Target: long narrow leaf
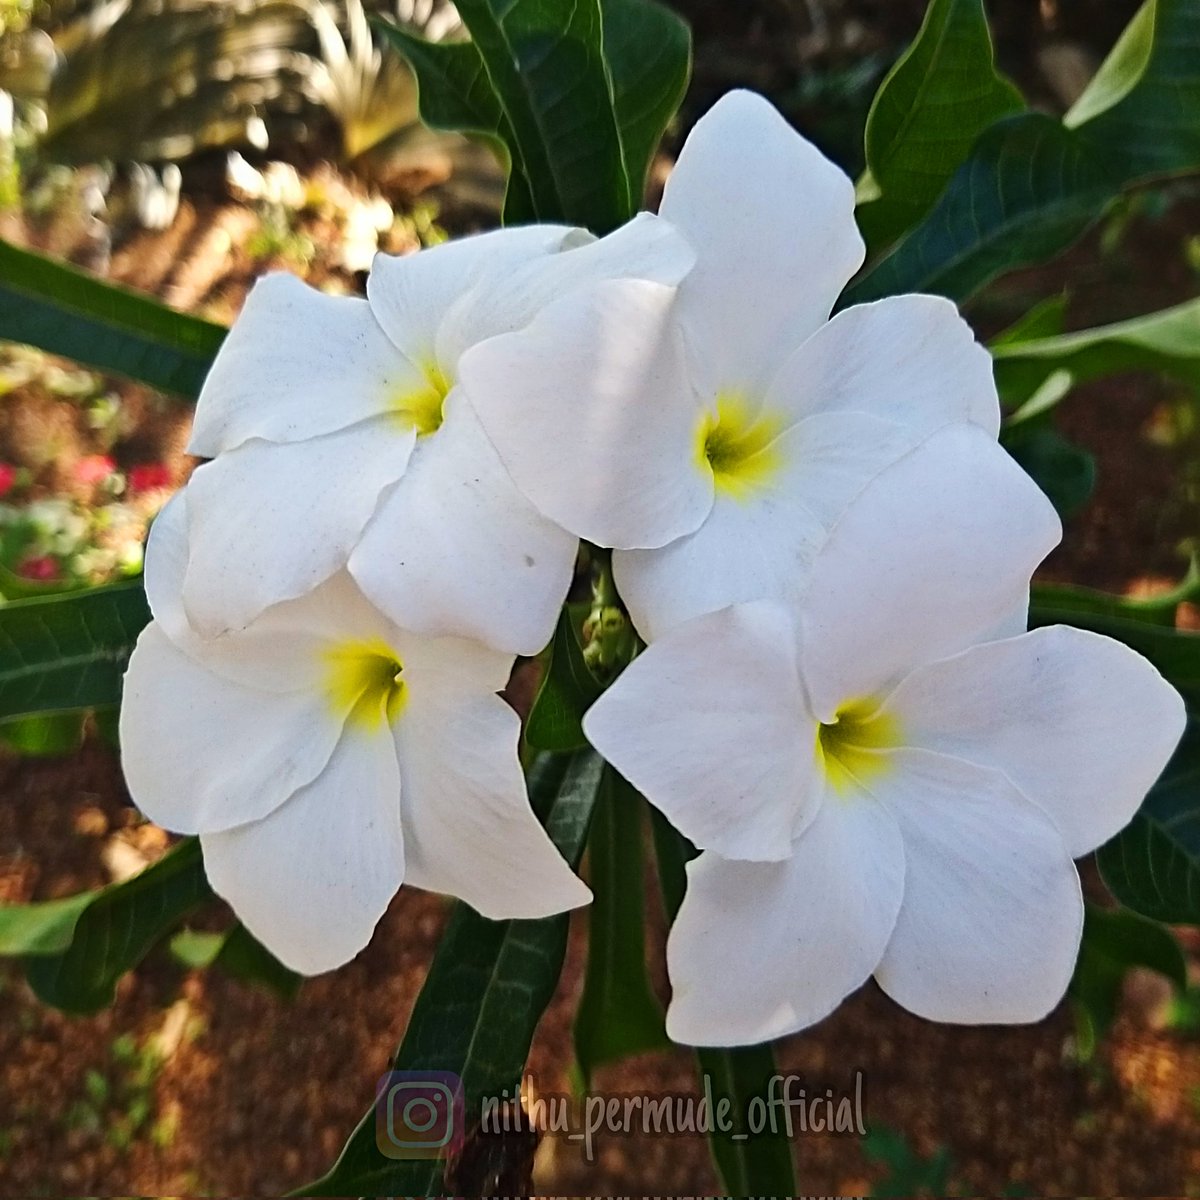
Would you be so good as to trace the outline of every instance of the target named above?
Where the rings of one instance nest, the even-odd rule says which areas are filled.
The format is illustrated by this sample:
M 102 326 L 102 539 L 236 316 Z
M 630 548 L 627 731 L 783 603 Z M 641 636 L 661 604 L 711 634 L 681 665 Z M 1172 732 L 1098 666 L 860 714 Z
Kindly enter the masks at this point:
M 138 964 L 150 949 L 187 914 L 213 895 L 204 873 L 198 839 L 186 839 L 155 864 L 128 880 L 94 892 L 76 915 L 70 930 L 70 941 L 60 953 L 29 958 L 26 977 L 36 994 L 45 1003 L 73 1013 L 92 1013 L 112 1003 L 118 979 Z
M 173 310 L 148 297 L 101 281 L 37 254 L 0 242 L 0 339 L 25 343 L 187 398 L 195 398 L 226 331 L 220 326 Z
M 22 600 L 0 605 L 0 720 L 37 713 L 78 711 L 119 702 L 123 674 L 139 632 L 151 619 L 141 582 L 130 582 L 43 598 Z
M 596 1067 L 628 1056 L 668 1046 L 662 1008 L 648 981 L 644 939 L 643 804 L 640 796 L 611 767 L 606 767 L 588 844 L 589 881 L 595 897 L 590 908 L 587 970 L 574 1028 L 576 1056 L 586 1082 Z

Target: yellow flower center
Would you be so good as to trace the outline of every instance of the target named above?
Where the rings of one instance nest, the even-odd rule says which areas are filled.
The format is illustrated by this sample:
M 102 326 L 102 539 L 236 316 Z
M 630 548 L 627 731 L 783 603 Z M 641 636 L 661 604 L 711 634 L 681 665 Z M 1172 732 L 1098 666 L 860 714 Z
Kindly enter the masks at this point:
M 879 713 L 877 701 L 866 699 L 847 702 L 840 706 L 830 722 L 819 724 L 817 734 L 817 752 L 834 792 L 844 793 L 857 784 L 868 784 L 890 770 L 889 758 L 882 752 L 900 746 L 902 739 L 899 723 L 893 715 Z
M 784 423 L 778 414 L 760 412 L 755 414 L 743 395 L 733 392 L 725 392 L 718 395 L 715 414 L 706 411 L 697 429 L 696 456 L 698 467 L 711 472 L 717 490 L 742 501 L 768 483 L 782 465 L 782 456 L 776 441 Z
M 413 390 L 401 393 L 392 403 L 392 412 L 403 424 L 414 429 L 419 436 L 426 436 L 437 431 L 443 422 L 445 401 L 453 384 L 436 361 L 430 360 L 422 366 L 424 382 Z
M 403 665 L 398 655 L 382 639 L 348 640 L 326 651 L 326 690 L 330 704 L 338 716 L 365 727 L 375 729 L 394 722 L 402 711 L 406 698 L 406 687 L 403 677 Z

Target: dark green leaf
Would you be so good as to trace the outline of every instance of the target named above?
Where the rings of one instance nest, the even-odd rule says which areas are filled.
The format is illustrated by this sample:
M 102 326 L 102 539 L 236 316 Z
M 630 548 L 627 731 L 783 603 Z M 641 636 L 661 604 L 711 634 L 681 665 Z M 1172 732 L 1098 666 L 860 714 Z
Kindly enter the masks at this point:
M 606 766 L 588 843 L 589 882 L 595 897 L 590 907 L 587 969 L 574 1029 L 576 1057 L 586 1084 L 596 1067 L 628 1056 L 669 1046 L 661 1004 L 650 987 L 647 971 L 644 936 L 643 803 L 640 796 L 613 770 Z
M 945 1146 L 939 1146 L 927 1157 L 919 1154 L 912 1148 L 903 1134 L 884 1126 L 873 1126 L 861 1142 L 866 1159 L 886 1165 L 889 1169 L 887 1175 L 874 1184 L 870 1193 L 872 1197 L 946 1196 L 951 1194 L 949 1180 L 952 1164 L 949 1152 Z
M 72 1013 L 92 1013 L 112 1003 L 119 978 L 137 965 L 161 938 L 200 903 L 212 896 L 205 877 L 198 839 L 186 839 L 156 863 L 129 879 L 89 894 L 89 902 L 77 913 L 71 932 L 70 944 L 60 953 L 29 958 L 27 966 L 27 979 L 41 1001 Z
M 1128 971 L 1134 967 L 1147 967 L 1166 977 L 1179 991 L 1187 986 L 1187 966 L 1180 946 L 1170 931 L 1160 924 L 1126 910 L 1106 910 L 1088 904 L 1080 952 L 1069 993 L 1078 1006 L 1080 1020 L 1081 1058 L 1090 1058 L 1098 1041 L 1106 1034 L 1116 1016 L 1122 983 Z
M 1200 726 L 1194 718 L 1175 756 L 1131 823 L 1096 853 L 1100 871 L 1112 894 L 1125 906 L 1150 919 L 1173 924 L 1200 924 Z
M 1066 438 L 1046 422 L 1019 425 L 1002 439 L 1005 447 L 1046 494 L 1064 519 L 1074 514 L 1086 504 L 1095 487 L 1097 471 L 1094 456 Z
M 261 985 L 285 999 L 292 999 L 297 993 L 302 983 L 302 977 L 285 966 L 268 950 L 239 921 L 224 938 L 212 964 L 245 983 Z
M 417 79 L 419 112 L 424 123 L 435 129 L 465 133 L 484 138 L 496 152 L 508 172 L 508 192 L 505 204 L 505 219 L 511 224 L 536 221 L 536 212 L 523 164 L 513 161 L 509 148 L 515 144 L 515 136 L 496 96 L 477 48 L 470 42 L 427 42 L 387 22 L 376 23 L 386 38 L 409 63 Z
M 172 310 L 145 296 L 103 282 L 72 268 L 0 241 L 0 339 L 26 343 L 188 398 L 195 398 L 226 332 L 222 327 Z
M 138 635 L 150 618 L 141 582 L 130 582 L 44 598 L 20 600 L 0 605 L 0 719 L 37 713 L 81 711 L 90 707 L 115 703 L 120 697 L 122 676 Z
M 632 215 L 630 192 L 605 62 L 599 0 L 580 0 L 568 7 L 548 0 L 465 0 L 457 6 L 480 54 L 515 140 L 509 149 L 529 183 L 536 213 L 542 220 L 567 220 L 604 233 Z
M 662 135 L 680 105 L 688 84 L 691 61 L 691 38 L 687 24 L 657 0 L 601 0 L 605 60 L 609 69 L 614 105 L 628 182 L 631 212 L 641 206 L 648 172 Z
M 566 914 L 540 920 L 489 922 L 461 902 L 454 908 L 393 1064 L 395 1070 L 452 1072 L 460 1077 L 464 1088 L 468 1130 L 477 1119 L 485 1097 L 496 1098 L 517 1088 L 536 1026 L 556 986 L 565 954 L 568 920 Z M 375 1108 L 369 1109 L 329 1174 L 303 1189 L 299 1195 L 433 1195 L 445 1193 L 444 1162 L 388 1159 L 376 1145 Z M 569 756 L 542 755 L 530 773 L 530 796 L 554 843 L 567 860 L 576 865 L 582 854 L 603 768 L 599 758 L 589 751 Z
M 868 173 L 877 197 L 859 207 L 859 222 L 872 248 L 886 245 L 928 213 L 956 169 L 965 161 L 977 137 L 995 121 L 1025 108 L 1021 93 L 995 70 L 992 42 L 982 0 L 932 0 L 916 39 L 880 85 L 867 120 L 865 144 Z
M 433 47 L 390 29 L 392 43 L 408 58 L 418 76 L 422 117 L 431 125 L 481 134 L 504 146 L 511 173 L 505 212 L 506 223 L 534 220 L 566 220 L 604 233 L 628 219 L 638 209 L 651 156 L 683 93 L 689 69 L 690 43 L 687 28 L 679 18 L 654 0 L 584 0 L 567 7 L 550 0 L 466 0 L 458 9 L 472 36 L 472 43 Z
M 1130 180 L 1193 170 L 1200 166 L 1200 9 L 1193 0 L 1147 0 L 1083 95 L 1064 120 L 1067 126 L 1076 129 L 1081 139 L 1118 164 L 1123 178 Z
M 601 687 L 584 659 L 576 629 L 574 615 L 569 606 L 564 606 L 558 620 L 544 677 L 526 724 L 525 735 L 529 745 L 540 750 L 569 751 L 587 746 L 581 723 L 584 714 L 601 693 Z
M 962 301 L 1000 273 L 1049 258 L 1082 234 L 1119 190 L 1119 181 L 1103 158 L 1081 144 L 1073 134 L 1047 115 L 1030 113 L 1000 121 L 981 136 L 967 162 L 957 170 L 929 215 L 843 295 L 842 306 L 907 292 L 931 292 Z
M 1038 302 L 1010 326 L 994 337 L 989 343 L 989 348 L 995 357 L 996 353 L 1011 344 L 1058 336 L 1064 332 L 1068 297 L 1066 293 L 1061 293 Z
M 773 1054 L 768 1044 L 729 1050 L 701 1049 L 696 1050 L 701 1077 L 712 1081 L 714 1095 L 726 1096 L 731 1102 L 730 1113 L 738 1115 L 739 1123 L 727 1133 L 713 1132 L 709 1144 L 726 1192 L 733 1196 L 790 1196 L 797 1193 L 790 1144 L 783 1129 L 752 1134 L 740 1123 L 745 1120 L 752 1096 L 766 1096 L 770 1078 L 777 1073 Z M 673 921 L 686 891 L 686 862 L 696 854 L 695 849 L 653 808 L 651 814 L 659 877 L 668 919 Z

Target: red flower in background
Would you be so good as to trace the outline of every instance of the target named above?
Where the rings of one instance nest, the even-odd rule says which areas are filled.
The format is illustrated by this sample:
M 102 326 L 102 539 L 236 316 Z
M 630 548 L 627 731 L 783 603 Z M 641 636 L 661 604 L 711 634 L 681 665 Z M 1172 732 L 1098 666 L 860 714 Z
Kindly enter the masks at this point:
M 169 467 L 162 463 L 147 463 L 134 466 L 128 471 L 128 483 L 131 491 L 136 493 L 171 487 L 173 480 L 172 472 Z
M 114 473 L 116 468 L 113 460 L 105 455 L 89 455 L 80 459 L 75 468 L 75 477 L 80 483 L 92 485 L 102 482 Z
M 60 571 L 58 562 L 52 556 L 39 556 L 24 560 L 17 568 L 17 573 L 23 577 L 38 582 L 48 582 L 59 578 Z
M 6 463 L 0 463 L 0 498 L 6 495 L 13 487 L 16 477 L 16 468 Z

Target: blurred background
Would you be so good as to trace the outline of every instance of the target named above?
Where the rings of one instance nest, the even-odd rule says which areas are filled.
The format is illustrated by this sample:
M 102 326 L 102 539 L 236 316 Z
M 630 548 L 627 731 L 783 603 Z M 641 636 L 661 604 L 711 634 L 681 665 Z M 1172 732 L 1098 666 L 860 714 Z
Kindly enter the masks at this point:
M 434 40 L 463 36 L 451 4 L 434 0 L 0 0 L 0 235 L 224 324 L 234 318 L 254 277 L 284 268 L 331 292 L 357 292 L 376 250 L 403 253 L 497 224 L 504 180 L 485 147 L 419 126 L 413 80 L 402 62 L 376 45 L 368 18 L 385 15 Z M 0 962 L 0 1194 L 276 1194 L 319 1174 L 335 1158 L 397 1042 L 446 913 L 439 898 L 404 892 L 357 961 L 284 997 L 200 965 L 196 942 L 177 938 L 122 982 L 115 1008 L 94 1018 L 71 1018 L 39 1006 L 16 970 Z M 869 988 L 815 1031 L 782 1044 L 780 1068 L 802 1073 L 812 1094 L 851 1089 L 856 1068 L 865 1072 L 869 1138 L 807 1136 L 799 1142 L 799 1177 L 809 1191 L 886 1194 L 1200 1194 L 1200 991 L 1174 998 L 1157 977 L 1133 971 L 1125 980 L 1117 1020 L 1099 1050 L 1083 1045 L 1069 1004 L 1038 1027 L 1010 1030 L 949 1029 L 921 1023 Z M 138 574 L 146 524 L 192 467 L 184 452 L 191 411 L 180 401 L 30 349 L 0 343 L 0 601 Z M 673 0 L 695 31 L 694 83 L 651 177 L 651 205 L 689 124 L 730 86 L 760 89 L 853 176 L 862 170 L 862 127 L 876 86 L 919 27 L 925 0 Z M 1187 567 L 1181 550 L 1200 535 L 1200 412 L 1195 394 L 1150 376 L 1124 375 L 1079 387 L 1058 411 L 1060 433 L 1098 464 L 1098 480 L 1042 576 L 1146 597 L 1171 588 Z M 169 839 L 130 807 L 106 724 L 51 718 L 0 729 L 0 902 L 55 898 L 129 875 L 161 853 Z M 1068 327 L 1087 327 L 1164 308 L 1200 292 L 1200 183 L 1179 180 L 1122 199 L 1085 240 L 1057 262 L 1005 278 L 967 309 L 982 337 L 1002 329 L 1037 301 L 1066 293 Z M 1139 5 L 1135 0 L 988 0 L 1000 64 L 1035 106 L 1059 114 L 1069 107 Z M 716 1187 L 703 1138 L 607 1142 L 593 1167 L 571 1145 L 548 1139 L 538 1151 L 538 1178 L 553 1191 L 703 1192 Z M 556 1000 L 535 1043 L 532 1071 L 543 1090 L 566 1090 L 582 951 L 578 927 Z M 595 1085 L 614 1091 L 694 1090 L 689 1053 L 652 1054 L 599 1072 Z M 659 988 L 661 928 L 650 947 Z

